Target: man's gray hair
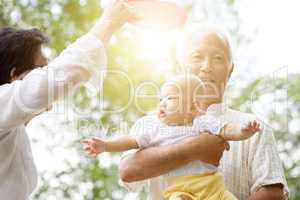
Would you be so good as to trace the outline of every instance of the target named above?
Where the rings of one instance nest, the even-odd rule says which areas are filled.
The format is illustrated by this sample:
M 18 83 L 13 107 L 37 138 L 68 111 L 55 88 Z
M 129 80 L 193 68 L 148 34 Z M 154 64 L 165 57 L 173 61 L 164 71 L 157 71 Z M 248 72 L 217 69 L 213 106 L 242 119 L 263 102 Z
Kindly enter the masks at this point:
M 220 27 L 220 26 L 210 24 L 190 23 L 185 28 L 184 32 L 183 32 L 181 37 L 178 41 L 176 45 L 176 56 L 177 60 L 181 65 L 184 64 L 184 60 L 187 55 L 188 51 L 187 47 L 188 43 L 197 38 L 201 36 L 201 34 L 210 33 L 216 33 L 224 42 L 227 46 L 229 50 L 229 55 L 232 62 L 233 62 L 233 58 L 232 51 L 231 43 L 229 35 L 225 29 Z

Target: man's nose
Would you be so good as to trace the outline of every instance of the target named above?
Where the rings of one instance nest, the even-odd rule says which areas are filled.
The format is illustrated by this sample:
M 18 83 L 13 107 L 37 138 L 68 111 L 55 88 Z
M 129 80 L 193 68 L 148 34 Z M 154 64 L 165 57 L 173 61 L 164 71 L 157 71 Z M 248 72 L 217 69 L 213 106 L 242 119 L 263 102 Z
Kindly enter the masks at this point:
M 211 68 L 211 62 L 209 58 L 205 58 L 202 63 L 201 66 L 201 71 L 208 72 L 210 72 Z

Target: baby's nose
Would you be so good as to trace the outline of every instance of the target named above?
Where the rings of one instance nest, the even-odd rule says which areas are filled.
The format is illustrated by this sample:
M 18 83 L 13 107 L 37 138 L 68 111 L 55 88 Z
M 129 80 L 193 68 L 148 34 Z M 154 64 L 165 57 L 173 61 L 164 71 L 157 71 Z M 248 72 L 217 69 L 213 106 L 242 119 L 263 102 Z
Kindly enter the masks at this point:
M 164 108 L 165 106 L 165 100 L 161 100 L 159 104 L 159 108 Z

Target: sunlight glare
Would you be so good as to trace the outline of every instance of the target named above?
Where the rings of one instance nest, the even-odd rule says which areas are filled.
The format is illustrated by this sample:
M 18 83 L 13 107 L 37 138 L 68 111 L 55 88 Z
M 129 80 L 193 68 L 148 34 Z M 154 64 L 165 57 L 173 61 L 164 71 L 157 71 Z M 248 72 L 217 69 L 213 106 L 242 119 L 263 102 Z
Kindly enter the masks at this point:
M 165 33 L 160 32 L 147 30 L 143 30 L 138 36 L 138 41 L 137 39 L 138 47 L 140 50 L 139 54 L 140 58 L 144 60 L 149 62 L 154 63 L 156 68 L 159 68 L 160 71 L 166 71 L 171 70 L 172 67 L 171 62 L 172 64 L 171 55 L 172 47 L 174 47 L 174 43 L 176 39 L 178 36 L 178 30 L 176 33 L 175 31 L 171 32 L 163 32 Z

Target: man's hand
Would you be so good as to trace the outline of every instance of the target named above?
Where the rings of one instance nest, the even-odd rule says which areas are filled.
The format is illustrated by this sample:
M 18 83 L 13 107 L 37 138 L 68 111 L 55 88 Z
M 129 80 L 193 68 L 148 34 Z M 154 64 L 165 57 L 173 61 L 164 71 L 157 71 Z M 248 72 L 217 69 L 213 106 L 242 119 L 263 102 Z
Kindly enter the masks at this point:
M 106 144 L 104 140 L 97 138 L 90 138 L 92 139 L 87 139 L 81 140 L 81 144 L 83 145 L 85 151 L 90 155 L 94 157 L 101 153 L 105 152 L 105 150 Z
M 257 191 L 252 194 L 251 193 L 251 197 L 247 200 L 285 200 L 284 192 L 283 189 L 283 185 L 281 184 L 272 184 L 274 185 L 269 185 L 260 187 Z
M 204 133 L 199 136 L 190 138 L 185 141 L 183 141 L 187 147 L 187 152 L 192 152 L 188 155 L 191 156 L 191 160 L 200 160 L 207 163 L 217 166 L 219 165 L 220 160 L 222 157 L 224 150 L 229 150 L 230 148 L 229 144 L 222 138 L 215 135 L 213 135 L 209 133 Z

